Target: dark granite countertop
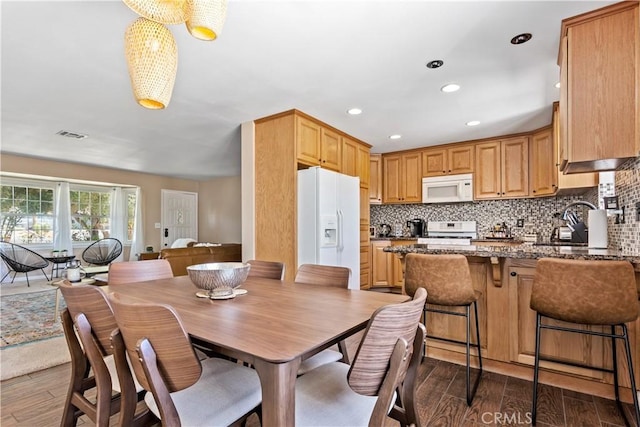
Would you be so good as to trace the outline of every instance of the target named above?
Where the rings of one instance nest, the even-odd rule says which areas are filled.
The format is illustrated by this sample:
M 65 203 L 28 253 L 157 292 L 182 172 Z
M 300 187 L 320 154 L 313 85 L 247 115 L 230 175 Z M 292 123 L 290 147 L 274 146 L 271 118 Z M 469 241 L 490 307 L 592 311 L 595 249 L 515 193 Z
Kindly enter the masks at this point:
M 469 256 L 506 258 L 535 259 L 547 257 L 573 259 L 600 260 L 625 260 L 635 264 L 636 268 L 640 267 L 640 255 L 613 249 L 589 249 L 585 247 L 567 246 L 538 246 L 526 243 L 518 245 L 463 245 L 459 246 L 443 245 L 426 245 L 420 244 L 393 246 L 385 247 L 383 251 L 403 254 L 410 253 L 417 253 L 438 254 L 442 253 L 453 254 L 461 254 Z
M 417 237 L 408 237 L 410 236 L 404 237 L 400 237 L 390 236 L 388 237 L 371 237 L 370 240 L 373 241 L 416 241 L 417 243 Z

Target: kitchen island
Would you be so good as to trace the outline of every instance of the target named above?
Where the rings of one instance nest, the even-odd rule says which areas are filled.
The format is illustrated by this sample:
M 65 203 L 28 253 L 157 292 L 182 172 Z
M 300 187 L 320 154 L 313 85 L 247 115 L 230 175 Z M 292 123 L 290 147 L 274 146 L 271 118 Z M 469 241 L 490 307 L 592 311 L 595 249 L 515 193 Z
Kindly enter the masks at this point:
M 531 380 L 533 376 L 536 313 L 529 308 L 529 304 L 537 259 L 546 257 L 591 260 L 625 260 L 632 263 L 636 272 L 636 284 L 640 293 L 640 256 L 618 250 L 605 250 L 571 246 L 539 246 L 525 243 L 517 245 L 496 242 L 488 245 L 478 244 L 458 246 L 413 244 L 384 247 L 384 252 L 395 253 L 404 265 L 404 256 L 408 253 L 447 254 L 462 254 L 467 256 L 475 289 L 482 293 L 478 303 L 482 355 L 485 369 L 515 377 Z M 595 336 L 553 331 L 543 335 L 541 351 L 548 356 L 595 366 L 611 366 L 611 341 Z M 611 399 L 614 393 L 612 375 L 595 370 L 542 361 L 540 382 Z M 463 341 L 467 330 L 464 319 L 430 312 L 427 322 L 428 334 Z M 465 346 L 436 340 L 428 340 L 427 353 L 430 357 L 464 364 Z M 628 325 L 636 381 L 640 383 L 640 319 Z M 619 366 L 623 401 L 632 402 L 624 357 L 619 357 Z M 618 355 L 624 355 L 622 344 L 618 342 Z

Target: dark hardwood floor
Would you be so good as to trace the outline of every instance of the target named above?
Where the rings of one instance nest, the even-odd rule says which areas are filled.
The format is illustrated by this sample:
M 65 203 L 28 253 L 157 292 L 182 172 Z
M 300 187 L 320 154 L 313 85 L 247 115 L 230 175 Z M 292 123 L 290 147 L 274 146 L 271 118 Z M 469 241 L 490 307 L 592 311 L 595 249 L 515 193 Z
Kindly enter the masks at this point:
M 485 372 L 471 407 L 466 406 L 464 367 L 432 359 L 426 359 L 420 370 L 420 384 L 417 391 L 420 416 L 423 426 L 470 427 L 474 426 L 529 425 L 532 394 L 532 382 Z M 4 381 L 0 385 L 1 418 L 0 423 L 3 427 L 19 426 L 44 427 L 59 425 L 70 375 L 70 364 L 60 366 Z M 624 426 L 624 421 L 613 401 L 545 385 L 541 385 L 539 397 L 538 426 L 573 426 L 580 427 L 599 426 L 603 427 Z M 257 417 L 252 415 L 247 425 L 254 427 L 259 425 Z M 79 420 L 78 425 L 92 425 L 85 415 Z M 117 425 L 117 415 L 111 418 L 111 426 Z M 627 413 L 632 414 L 632 405 L 625 405 Z M 388 420 L 387 426 L 398 425 L 394 420 Z

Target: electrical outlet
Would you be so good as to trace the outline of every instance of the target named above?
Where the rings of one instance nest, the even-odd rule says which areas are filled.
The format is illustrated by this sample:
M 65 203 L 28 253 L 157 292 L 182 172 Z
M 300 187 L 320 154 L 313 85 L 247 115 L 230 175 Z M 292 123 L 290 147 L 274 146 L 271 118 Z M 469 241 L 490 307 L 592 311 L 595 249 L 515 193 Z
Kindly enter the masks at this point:
M 520 228 L 524 227 L 524 219 L 517 219 L 517 227 L 521 227 Z
M 640 202 L 636 202 L 635 204 L 636 208 L 636 222 L 640 222 Z

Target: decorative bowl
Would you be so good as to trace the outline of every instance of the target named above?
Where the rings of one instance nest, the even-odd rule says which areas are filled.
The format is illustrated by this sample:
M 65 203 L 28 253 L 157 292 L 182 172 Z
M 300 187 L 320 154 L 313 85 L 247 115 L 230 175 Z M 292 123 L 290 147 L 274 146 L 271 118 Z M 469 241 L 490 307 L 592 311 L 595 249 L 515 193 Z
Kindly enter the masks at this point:
M 221 262 L 217 263 L 209 263 L 187 266 L 187 272 L 189 277 L 196 287 L 208 291 L 209 298 L 216 298 L 229 296 L 233 295 L 233 290 L 245 281 L 249 272 L 250 264 L 239 262 Z

